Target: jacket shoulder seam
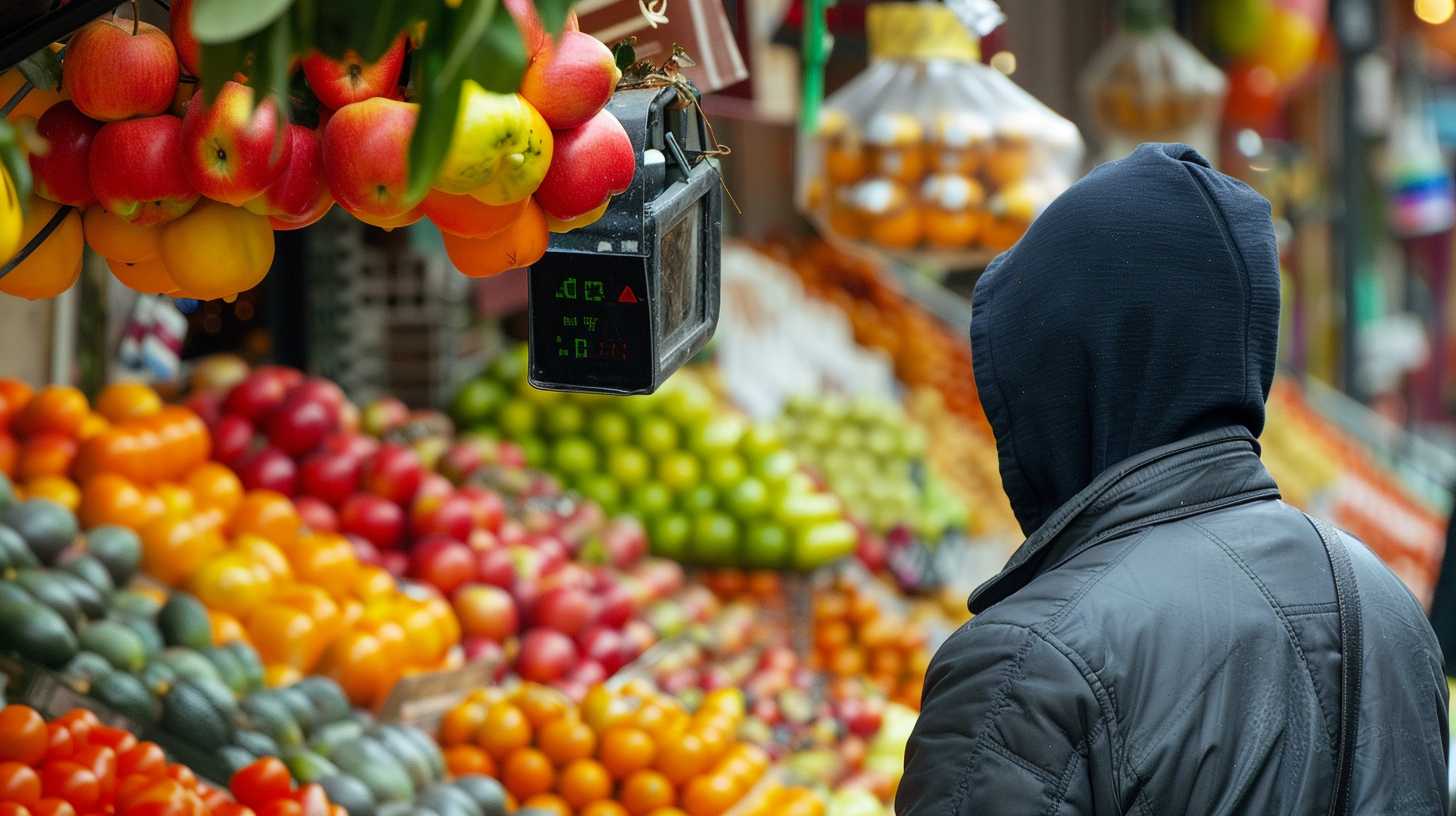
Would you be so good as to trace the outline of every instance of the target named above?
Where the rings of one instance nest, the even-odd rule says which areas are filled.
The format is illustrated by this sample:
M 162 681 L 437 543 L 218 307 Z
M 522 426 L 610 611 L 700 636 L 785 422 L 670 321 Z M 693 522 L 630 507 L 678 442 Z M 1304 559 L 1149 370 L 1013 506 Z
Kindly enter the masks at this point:
M 1000 741 L 993 738 L 987 741 L 987 748 L 1001 756 L 1027 772 L 1048 786 L 1055 784 L 1058 780 L 1057 776 L 1034 762 Z
M 1010 703 L 1010 691 L 1023 678 L 1024 662 L 1035 641 L 1029 636 L 1017 651 L 1009 668 L 997 687 L 989 710 L 983 719 L 985 727 L 977 737 L 976 742 L 969 754 L 961 771 L 953 796 L 948 799 L 946 813 L 950 816 L 955 816 L 960 812 L 968 791 L 971 775 L 990 740 L 990 728 Z M 985 625 L 997 625 L 993 622 Z

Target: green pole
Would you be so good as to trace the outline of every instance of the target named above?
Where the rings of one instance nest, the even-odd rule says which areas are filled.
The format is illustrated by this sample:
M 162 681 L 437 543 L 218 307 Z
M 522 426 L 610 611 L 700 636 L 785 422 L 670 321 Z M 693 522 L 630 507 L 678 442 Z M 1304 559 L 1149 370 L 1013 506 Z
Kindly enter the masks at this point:
M 806 0 L 806 11 L 803 34 L 803 82 L 800 117 L 800 130 L 804 133 L 811 133 L 815 130 L 824 93 L 824 71 L 827 60 L 827 42 L 826 11 L 828 0 Z

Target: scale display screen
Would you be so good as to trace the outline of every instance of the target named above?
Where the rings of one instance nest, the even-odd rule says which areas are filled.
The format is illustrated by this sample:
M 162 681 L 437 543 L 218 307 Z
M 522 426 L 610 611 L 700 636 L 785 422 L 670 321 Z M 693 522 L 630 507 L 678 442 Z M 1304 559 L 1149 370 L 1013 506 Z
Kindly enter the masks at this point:
M 628 393 L 652 388 L 656 362 L 652 341 L 652 319 L 644 258 L 564 252 L 550 252 L 530 269 L 530 309 L 531 381 L 540 388 L 582 387 Z

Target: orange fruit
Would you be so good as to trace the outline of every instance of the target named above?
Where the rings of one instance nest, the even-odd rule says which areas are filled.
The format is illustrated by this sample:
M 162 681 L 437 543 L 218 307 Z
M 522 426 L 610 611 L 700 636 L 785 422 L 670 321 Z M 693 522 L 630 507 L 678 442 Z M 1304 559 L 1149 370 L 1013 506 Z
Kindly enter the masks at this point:
M 574 716 L 562 716 L 544 725 L 537 733 L 537 747 L 559 766 L 573 761 L 592 757 L 596 748 L 597 738 L 591 728 Z
M 707 749 L 700 736 L 691 732 L 681 734 L 663 743 L 654 767 L 675 785 L 681 785 L 705 770 L 708 765 Z
M 532 730 L 529 721 L 519 708 L 509 703 L 498 703 L 489 707 L 485 722 L 477 734 L 477 743 L 495 758 L 500 760 L 531 744 Z
M 294 667 L 278 664 L 267 665 L 264 674 L 264 683 L 269 688 L 278 688 L 290 686 L 302 679 L 304 675 Z
M 485 751 L 475 746 L 456 744 L 446 748 L 443 752 L 447 770 L 452 777 L 457 777 L 476 774 L 488 776 L 494 776 L 496 771 L 495 763 Z
M 654 810 L 647 815 L 650 816 L 686 816 L 686 814 L 681 810 L 675 807 L 665 807 Z
M 231 519 L 231 532 L 235 535 L 250 533 L 260 536 L 288 551 L 297 538 L 302 526 L 301 520 L 291 501 L 280 493 L 264 490 L 254 490 L 245 494 Z
M 551 687 L 532 683 L 522 685 L 516 693 L 514 701 L 530 722 L 533 728 L 538 729 L 568 712 L 572 707 L 571 701 L 560 691 Z
M 23 482 L 45 476 L 65 475 L 78 454 L 78 445 L 72 437 L 53 432 L 47 431 L 34 434 L 21 445 L 17 466 L 17 475 Z
M 853 677 L 865 673 L 865 660 L 863 652 L 859 648 L 847 647 L 836 651 L 830 656 L 829 665 L 830 672 L 838 677 Z
M 445 746 L 455 746 L 468 744 L 474 741 L 475 737 L 486 721 L 488 709 L 485 705 L 470 701 L 465 701 L 451 709 L 441 720 L 438 736 L 441 744 Z
M 111 473 L 103 473 L 89 479 L 83 484 L 78 512 L 82 525 L 87 528 L 111 524 L 139 530 L 149 519 L 143 492 L 122 476 Z
M 63 476 L 49 475 L 36 478 L 24 484 L 23 491 L 26 499 L 47 499 L 56 503 L 73 512 L 77 510 L 81 499 L 80 489 L 72 482 Z
M 163 406 L 162 400 L 150 386 L 139 382 L 124 381 L 111 384 L 103 389 L 96 401 L 95 410 L 111 423 L 121 423 L 128 420 L 141 419 L 158 413 Z
M 501 231 L 489 237 L 477 239 L 465 238 L 442 232 L 446 254 L 459 271 L 469 277 L 488 277 L 513 269 L 531 266 L 544 255 L 549 241 L 549 231 L 544 213 L 532 198 L 517 219 Z
M 455 195 L 433 188 L 420 203 L 419 208 L 443 233 L 470 239 L 483 239 L 499 233 L 515 222 L 525 210 L 527 198 L 513 203 L 497 206 L 484 203 L 466 194 Z
M 627 810 L 619 803 L 610 799 L 594 802 L 579 810 L 578 816 L 629 816 Z
M 742 691 L 736 688 L 728 687 L 715 690 L 709 693 L 702 702 L 701 709 L 728 715 L 734 721 L 741 720 L 746 711 L 746 703 Z
M 268 219 L 244 209 L 204 199 L 187 214 L 162 226 L 160 238 L 160 257 L 181 292 L 188 296 L 203 300 L 227 297 L 252 288 L 266 276 L 274 256 L 274 238 Z
M 90 410 L 86 398 L 80 390 L 68 385 L 49 385 L 34 394 L 15 418 L 13 425 L 14 430 L 22 436 L 28 436 L 44 432 L 75 438 Z M 3 280 L 14 276 L 13 272 Z
M 614 778 L 622 779 L 636 771 L 651 767 L 657 752 L 653 739 L 643 730 L 629 726 L 617 726 L 608 730 L 602 737 L 599 752 L 599 758 L 604 766 Z
M 675 802 L 675 791 L 668 779 L 658 772 L 650 770 L 639 770 L 624 780 L 618 793 L 617 799 L 627 810 L 631 816 L 642 816 L 659 809 L 673 806 Z
M 83 216 L 83 228 L 85 241 L 93 251 L 112 262 L 120 262 L 130 264 L 157 259 L 160 252 L 160 228 L 154 225 L 135 224 L 117 216 L 100 206 L 88 207 Z M 109 264 L 115 274 L 115 263 Z
M 248 619 L 248 630 L 253 644 L 262 659 L 266 662 L 291 666 L 301 671 L 310 669 L 317 655 L 317 623 L 304 611 L 277 603 L 266 603 L 253 610 Z
M 683 792 L 682 803 L 683 810 L 690 816 L 720 816 L 732 807 L 742 795 L 743 791 L 738 783 L 728 775 L 716 774 L 700 776 L 689 782 Z
M 525 746 L 512 751 L 506 759 L 502 769 L 502 781 L 506 788 L 519 799 L 526 800 L 539 794 L 548 793 L 554 786 L 555 772 L 548 758 L 539 751 Z
M 527 798 L 522 804 L 522 809 L 540 810 L 558 816 L 572 816 L 572 808 L 559 796 L 548 793 L 543 793 Z
M 327 674 L 337 680 L 352 703 L 358 706 L 370 706 L 379 701 L 392 685 L 393 668 L 380 638 L 370 632 L 352 631 L 342 636 L 331 644 L 322 662 Z
M 142 261 L 128 262 L 106 259 L 107 267 L 118 281 L 131 290 L 145 294 L 166 294 L 176 292 L 179 287 L 160 258 L 151 258 Z
M 38 119 L 48 108 L 66 99 L 58 88 L 53 90 L 32 87 L 20 100 L 16 106 L 5 118 L 12 123 L 18 122 L 21 118 L 29 118 Z M 0 73 L 0 99 L 10 99 L 27 80 L 18 67 Z M 53 44 L 52 51 L 57 48 Z
M 580 759 L 571 762 L 562 770 L 557 782 L 557 790 L 565 801 L 574 808 L 582 808 L 591 803 L 609 798 L 612 792 L 613 778 L 600 763 L 589 759 Z
M 206 463 L 193 470 L 187 478 L 186 487 L 191 492 L 198 507 L 205 509 L 215 508 L 229 516 L 233 514 L 243 499 L 243 490 L 240 480 L 229 468 L 217 463 Z
M 214 645 L 221 646 L 233 641 L 242 641 L 247 642 L 249 639 L 245 629 L 237 618 L 227 613 L 216 610 L 209 610 L 208 614 L 212 632 L 212 638 Z
M 73 209 L 61 219 L 59 225 L 22 261 L 0 280 L 0 292 L 32 300 L 54 297 L 69 289 L 79 277 L 84 246 L 80 215 Z M 28 244 L 60 209 L 59 205 L 32 195 L 22 225 L 21 247 Z
M 141 530 L 143 570 L 159 581 L 172 586 L 180 585 L 194 574 L 209 558 L 225 549 L 220 535 L 195 519 L 162 516 L 149 523 Z

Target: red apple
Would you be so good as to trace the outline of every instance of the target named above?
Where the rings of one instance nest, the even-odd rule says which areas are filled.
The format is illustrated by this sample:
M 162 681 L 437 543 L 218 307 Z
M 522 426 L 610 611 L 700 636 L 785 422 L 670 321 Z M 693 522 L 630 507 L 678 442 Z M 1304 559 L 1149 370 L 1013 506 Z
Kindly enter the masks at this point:
M 268 418 L 267 430 L 270 443 L 291 456 L 298 457 L 316 449 L 336 426 L 336 416 L 334 410 L 323 402 L 304 394 L 295 394 L 286 399 Z
M 462 632 L 467 636 L 482 636 L 500 643 L 517 632 L 519 621 L 515 604 L 509 593 L 498 587 L 485 584 L 473 584 L 461 588 L 454 594 L 453 605 L 460 622 Z
M 284 402 L 288 389 L 284 382 L 278 377 L 263 371 L 254 371 L 229 392 L 223 403 L 223 411 L 257 424 L 263 424 L 272 412 Z
M 648 585 L 654 598 L 665 598 L 679 591 L 683 587 L 684 578 L 682 567 L 676 562 L 664 559 L 648 559 L 641 562 L 635 571 L 638 578 Z
M 503 545 L 508 547 L 526 544 L 528 534 L 524 527 L 517 519 L 510 518 L 503 521 L 498 531 L 498 537 Z
M 579 663 L 569 672 L 564 681 L 570 688 L 587 689 L 604 681 L 611 673 L 599 662 L 595 660 L 586 660 Z M 585 692 L 580 692 L 576 697 L 582 696 Z
M 621 76 L 612 51 L 603 43 L 590 35 L 577 31 L 564 31 L 555 43 L 547 41 L 531 58 L 521 81 L 520 93 L 541 115 L 553 131 L 568 130 L 580 126 L 602 110 L 611 97 Z
M 505 547 L 498 547 L 477 552 L 476 559 L 476 573 L 478 581 L 506 590 L 510 589 L 515 585 L 516 575 L 513 559 Z
M 363 488 L 367 491 L 402 506 L 409 504 L 422 484 L 425 473 L 415 452 L 407 447 L 391 443 L 382 444 L 377 454 L 365 462 L 361 476 Z
M 382 497 L 366 494 L 355 494 L 345 502 L 340 512 L 340 530 L 357 535 L 381 549 L 391 549 L 398 546 L 404 533 L 405 521 L 404 514 L 399 506 Z
M 459 489 L 459 494 L 467 498 L 471 503 L 474 516 L 474 526 L 499 534 L 505 519 L 505 504 L 500 495 L 489 489 L 477 486 L 467 485 Z
M 169 110 L 175 98 L 179 76 L 178 54 L 168 36 L 155 26 L 130 20 L 103 17 L 86 25 L 71 38 L 66 49 L 63 76 L 63 92 L 81 112 L 94 119 L 113 121 L 157 115 Z
M 324 177 L 335 200 L 349 212 L 376 222 L 390 224 L 412 212 L 419 199 L 407 196 L 408 148 L 418 114 L 418 107 L 413 104 L 377 97 L 346 105 L 333 115 L 323 133 Z
M 409 409 L 403 402 L 393 397 L 384 397 L 375 400 L 364 406 L 361 416 L 361 425 L 365 433 L 374 436 L 381 436 L 404 425 L 409 416 Z
M 182 131 L 184 165 L 189 181 L 204 196 L 238 207 L 263 193 L 280 177 L 286 157 L 291 157 L 290 130 L 283 128 L 280 142 L 280 128 L 284 127 L 273 99 L 269 98 L 254 107 L 254 91 L 247 86 L 229 80 L 210 103 L 205 102 L 201 93 L 195 94 L 189 102 Z
M 577 650 L 571 638 L 559 632 L 540 628 L 528 631 L 523 638 L 517 661 L 517 668 L 521 677 L 527 681 L 548 684 L 563 679 L 577 660 Z
M 776 702 L 770 697 L 763 697 L 754 701 L 750 711 L 751 715 L 767 725 L 773 726 L 780 723 L 780 713 Z
M 347 403 L 347 398 L 342 389 L 332 381 L 318 377 L 309 377 L 304 379 L 289 392 L 289 397 L 304 396 L 321 401 L 336 412 L 341 410 Z
M 470 663 L 485 661 L 498 663 L 504 669 L 505 659 L 504 650 L 500 643 L 485 637 L 475 636 L 462 638 L 462 646 L 466 661 Z
M 338 520 L 337 515 L 331 507 L 323 501 L 312 496 L 301 496 L 294 499 L 295 508 L 306 527 L 317 533 L 336 533 L 338 528 Z
M 370 541 L 356 534 L 346 534 L 345 538 L 349 543 L 357 559 L 362 563 L 372 565 L 379 565 L 381 560 L 380 550 Z
M 861 738 L 871 738 L 878 732 L 882 723 L 882 710 L 863 699 L 851 698 L 839 703 L 839 719 L 843 722 L 850 733 Z
M 260 366 L 254 369 L 254 373 L 260 376 L 273 378 L 279 381 L 287 393 L 301 384 L 305 380 L 302 371 L 286 366 L 268 364 Z
M 357 489 L 361 466 L 359 460 L 351 455 L 320 450 L 304 461 L 300 469 L 300 486 L 303 492 L 334 507 L 340 507 Z
M 414 528 L 419 533 L 444 535 L 463 541 L 470 539 L 473 525 L 473 513 L 470 499 L 457 494 L 453 494 L 444 498 L 435 509 L 419 521 Z
M 295 491 L 297 472 L 296 465 L 284 452 L 273 447 L 264 447 L 244 459 L 238 471 L 238 476 L 244 487 L 249 490 L 262 489 L 274 491 L 291 497 Z
M 557 537 L 548 533 L 538 533 L 530 536 L 527 545 L 536 552 L 541 559 L 541 570 L 543 574 L 551 572 L 563 565 L 569 560 L 570 554 L 565 543 Z
M 620 123 L 611 112 L 603 109 L 575 129 L 556 132 L 552 164 L 535 195 L 536 201 L 549 216 L 562 221 L 571 220 L 598 208 L 612 196 L 625 190 L 630 186 L 635 173 L 635 153 L 630 140 Z
M 389 550 L 381 552 L 378 564 L 396 578 L 402 578 L 406 575 L 409 564 L 409 556 L 401 550 Z
M 592 596 L 582 589 L 567 587 L 546 590 L 537 601 L 532 611 L 534 625 L 550 628 L 569 636 L 576 636 L 596 615 L 596 606 Z
M 191 11 L 194 0 L 173 0 L 170 10 L 169 23 L 171 35 L 181 66 L 190 74 L 195 77 L 201 74 L 200 44 L 192 33 L 191 22 Z
M 235 414 L 224 414 L 212 428 L 212 456 L 216 461 L 235 469 L 249 452 L 254 434 L 253 426 L 244 418 Z
M 332 205 L 332 198 L 323 180 L 321 140 L 316 130 L 290 123 L 285 141 L 286 149 L 279 174 L 261 195 L 247 201 L 245 205 L 249 210 L 260 214 L 292 221 L 318 215 Z
M 641 522 L 631 518 L 624 518 L 611 521 L 603 535 L 603 543 L 609 562 L 619 568 L 627 568 L 638 562 L 648 554 L 648 544 L 646 532 Z
M 628 622 L 622 631 L 624 638 L 630 646 L 635 655 L 640 655 L 656 643 L 657 637 L 651 626 L 642 620 L 633 620 Z
M 324 442 L 321 448 L 322 452 L 341 454 L 354 459 L 360 463 L 373 456 L 378 451 L 380 444 L 377 439 L 356 433 L 346 431 L 330 435 Z
M 322 219 L 332 208 L 335 202 L 326 189 L 317 202 L 315 208 L 301 216 L 293 217 L 274 215 L 269 215 L 270 226 L 276 231 L 288 231 L 300 229 L 311 225 Z
M 476 527 L 470 530 L 466 543 L 476 552 L 500 548 L 499 539 L 490 531 Z
M 631 592 L 624 586 L 617 584 L 602 591 L 598 596 L 598 609 L 597 622 L 602 625 L 617 628 L 623 627 L 635 615 L 636 607 Z
M 161 115 L 106 123 L 94 136 L 88 158 L 88 174 L 92 191 L 100 205 L 115 215 L 130 222 L 145 225 L 165 223 L 187 213 L 198 200 L 198 194 L 186 176 L 182 153 L 181 120 L 175 116 Z
M 485 458 L 480 446 L 473 441 L 463 440 L 449 445 L 441 456 L 438 463 L 439 473 L 457 485 L 471 474 L 484 465 Z
M 224 394 L 219 391 L 195 391 L 184 400 L 183 404 L 195 413 L 208 425 L 209 429 L 213 429 L 221 418 L 221 405 Z
M 461 542 L 442 536 L 427 536 L 416 543 L 410 555 L 410 576 L 437 588 L 444 595 L 449 596 L 475 577 L 475 558 L 471 550 Z
M 605 669 L 608 675 L 614 674 L 628 662 L 628 645 L 619 631 L 603 626 L 593 626 L 583 631 L 577 640 L 584 658 L 598 662 Z
M 45 154 L 35 153 L 29 154 L 29 163 L 34 176 L 34 190 L 37 195 L 60 204 L 83 207 L 95 202 L 95 197 L 91 189 L 89 175 L 89 150 L 95 135 L 101 128 L 101 123 L 82 114 L 71 102 L 65 101 L 51 105 L 39 119 L 36 125 L 36 132 L 46 143 Z
M 524 469 L 527 465 L 524 449 L 515 443 L 503 442 L 498 445 L 498 462 L 504 466 L 511 468 Z
M 337 109 L 374 97 L 390 96 L 395 92 L 401 72 L 405 53 L 405 37 L 401 34 L 377 62 L 367 63 L 355 52 L 347 52 L 342 60 L 335 60 L 315 51 L 302 61 L 302 68 L 307 82 L 322 104 L 331 109 Z

